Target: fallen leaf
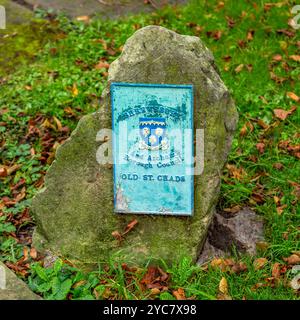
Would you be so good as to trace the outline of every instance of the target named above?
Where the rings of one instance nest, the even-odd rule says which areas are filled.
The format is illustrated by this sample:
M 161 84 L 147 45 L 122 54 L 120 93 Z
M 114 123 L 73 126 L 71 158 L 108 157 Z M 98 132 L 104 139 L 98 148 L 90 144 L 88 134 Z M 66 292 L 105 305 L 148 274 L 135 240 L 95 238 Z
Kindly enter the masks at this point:
M 12 174 L 20 168 L 21 168 L 21 165 L 17 164 L 16 164 L 12 166 L 7 169 L 7 175 L 11 175 Z
M 172 292 L 172 293 L 176 299 L 177 300 L 186 300 L 184 289 L 180 288 L 176 290 Z
M 287 258 L 283 258 L 283 260 L 287 262 L 290 265 L 300 264 L 300 256 L 296 254 L 293 254 Z
M 257 142 L 256 147 L 260 154 L 263 154 L 265 150 L 265 144 L 261 142 L 259 143 L 258 144 Z
M 114 231 L 113 230 L 112 235 L 116 240 L 120 241 L 124 240 L 123 239 L 121 235 L 118 231 Z
M 219 291 L 223 294 L 227 295 L 228 293 L 228 283 L 225 277 L 222 277 L 221 281 L 220 279 L 219 287 Z
M 235 69 L 235 72 L 238 73 L 242 71 L 244 67 L 244 64 L 242 64 L 238 65 Z
M 132 230 L 134 227 L 138 222 L 135 218 L 134 220 L 133 220 L 129 223 L 128 224 L 125 229 L 124 233 L 122 234 L 123 236 Z
M 226 62 L 230 62 L 232 58 L 230 55 L 227 55 L 223 57 L 223 60 Z
M 33 247 L 31 247 L 30 252 L 30 256 L 32 259 L 36 259 L 37 257 L 37 252 L 35 248 Z
M 254 127 L 250 121 L 249 121 L 245 123 L 240 132 L 240 136 L 245 136 L 248 132 L 253 132 L 254 128 Z M 249 131 L 248 130 L 249 128 Z
M 231 272 L 238 274 L 242 272 L 248 271 L 247 270 L 247 265 L 245 263 L 241 262 L 237 263 L 233 263 L 235 264 L 231 267 Z
M 295 32 L 293 31 L 292 31 L 285 29 L 279 29 L 276 31 L 278 34 L 282 34 L 286 35 L 286 36 L 291 38 L 295 36 Z
M 62 130 L 62 125 L 59 119 L 54 116 L 53 117 L 54 122 L 55 121 L 57 128 L 57 130 L 61 132 Z
M 215 40 L 219 40 L 220 39 L 222 35 L 222 31 L 218 30 L 216 31 L 209 31 L 206 33 L 208 37 L 211 37 L 215 39 Z
M 154 296 L 160 293 L 161 292 L 160 289 L 156 288 L 152 288 L 150 291 L 150 295 L 153 296 Z
M 260 127 L 264 129 L 268 129 L 269 126 L 261 119 L 259 119 L 258 118 L 257 123 Z
M 157 267 L 158 270 L 161 276 L 160 279 L 162 281 L 166 281 L 169 277 L 170 276 L 159 267 Z
M 263 268 L 268 261 L 266 258 L 257 258 L 253 263 L 255 270 L 259 270 Z
M 227 208 L 223 209 L 223 211 L 234 214 L 240 211 L 241 210 L 241 206 L 240 205 L 236 205 L 230 208 Z
M 228 16 L 226 16 L 227 24 L 229 28 L 233 28 L 235 24 L 235 23 L 234 19 Z
M 282 61 L 282 56 L 279 54 L 275 54 L 277 55 L 274 55 L 272 59 L 275 61 L 280 62 L 278 61 Z
M 278 170 L 282 170 L 284 166 L 283 165 L 282 163 L 275 163 L 273 164 L 273 168 L 274 168 Z
M 228 169 L 230 176 L 234 178 L 235 179 L 240 180 L 246 176 L 246 172 L 245 171 L 242 167 L 238 168 L 234 165 L 230 164 L 227 164 L 226 167 Z
M 0 177 L 6 177 L 8 174 L 7 169 L 5 167 L 1 167 L 0 170 Z
M 84 16 L 80 16 L 76 17 L 77 22 L 78 21 L 89 22 L 90 21 L 90 17 L 86 15 L 82 15 Z
M 154 282 L 154 281 L 157 277 L 157 271 L 158 271 L 156 267 L 152 266 L 149 266 L 147 270 L 147 273 L 146 273 L 141 281 L 142 284 L 148 285 Z
M 252 41 L 253 39 L 253 35 L 254 37 L 255 30 L 252 29 L 248 31 L 247 36 L 247 41 Z
M 281 272 L 280 271 L 280 263 L 276 262 L 276 264 L 275 262 L 272 268 L 272 277 L 273 277 L 278 280 L 280 277 Z
M 94 68 L 99 70 L 100 69 L 108 69 L 110 67 L 109 63 L 102 61 L 101 61 L 97 63 Z
M 24 246 L 23 249 L 23 253 L 24 261 L 27 260 L 28 260 L 28 251 L 29 253 L 28 247 Z
M 292 181 L 288 181 L 294 188 L 293 192 L 291 193 L 296 196 L 296 198 L 300 200 L 300 184 Z
M 287 92 L 287 96 L 293 100 L 297 102 L 300 100 L 300 99 L 295 93 L 291 92 Z
M 293 55 L 289 56 L 290 59 L 297 62 L 300 62 L 300 55 Z
M 76 84 L 74 82 L 72 89 L 72 93 L 73 97 L 76 97 L 77 96 L 79 92 Z
M 281 215 L 285 208 L 287 208 L 287 205 L 285 204 L 281 206 L 279 206 L 276 208 L 278 215 Z
M 238 46 L 243 49 L 244 48 L 247 46 L 247 42 L 243 40 L 239 40 L 238 42 Z

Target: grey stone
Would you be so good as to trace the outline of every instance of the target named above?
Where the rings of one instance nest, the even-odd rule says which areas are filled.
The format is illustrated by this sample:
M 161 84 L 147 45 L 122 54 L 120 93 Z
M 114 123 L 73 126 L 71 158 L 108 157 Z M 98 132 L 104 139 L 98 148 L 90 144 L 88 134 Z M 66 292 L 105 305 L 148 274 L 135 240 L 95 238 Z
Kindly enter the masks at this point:
M 121 16 L 125 16 L 129 14 L 134 14 L 142 12 L 149 12 L 162 7 L 166 4 L 176 5 L 177 4 L 182 4 L 187 2 L 187 0 L 152 0 L 150 4 L 145 4 L 144 1 L 138 0 L 75 0 L 71 1 L 67 0 L 26 0 L 26 2 L 34 6 L 38 6 L 44 9 L 52 9 L 58 12 L 62 12 L 72 17 L 87 15 L 94 15 L 95 13 L 99 15 L 103 18 L 116 18 Z
M 214 258 L 224 257 L 231 254 L 234 247 L 239 252 L 248 254 L 252 256 L 256 254 L 256 243 L 264 241 L 264 226 L 262 218 L 249 208 L 246 207 L 234 214 L 228 214 L 224 217 L 221 213 L 216 213 L 213 218 L 213 223 L 210 225 L 207 238 L 203 249 L 197 263 L 202 264 Z
M 0 261 L 0 300 L 41 300 L 42 298 L 31 291 L 24 281 L 20 279 L 9 269 Z M 5 277 L 5 281 L 3 278 L 1 277 Z
M 220 175 L 230 149 L 231 141 L 238 117 L 236 109 L 227 89 L 220 78 L 212 55 L 199 38 L 190 36 L 183 36 L 159 26 L 148 26 L 136 32 L 126 43 L 120 57 L 112 63 L 109 72 L 108 83 L 115 82 L 187 84 L 193 84 L 195 93 L 194 118 L 194 128 L 205 128 L 204 149 L 204 172 L 196 176 L 194 186 L 195 192 L 194 217 L 187 217 L 136 215 L 116 215 L 113 211 L 113 181 L 112 166 L 97 164 L 96 153 L 101 142 L 96 142 L 96 134 L 100 129 L 111 128 L 111 114 L 109 86 L 104 90 L 100 111 L 83 117 L 69 139 L 57 150 L 56 157 L 46 176 L 45 187 L 33 200 L 32 210 L 37 224 L 37 229 L 34 236 L 34 246 L 50 249 L 56 254 L 61 254 L 76 262 L 91 264 L 101 261 L 106 261 L 111 255 L 118 255 L 121 259 L 138 263 L 143 263 L 149 259 L 164 259 L 168 261 L 176 261 L 182 256 L 190 256 L 195 262 L 203 245 L 218 196 L 220 184 Z M 121 243 L 113 238 L 112 231 L 122 232 L 130 221 L 135 218 L 139 221 L 137 226 L 129 232 Z

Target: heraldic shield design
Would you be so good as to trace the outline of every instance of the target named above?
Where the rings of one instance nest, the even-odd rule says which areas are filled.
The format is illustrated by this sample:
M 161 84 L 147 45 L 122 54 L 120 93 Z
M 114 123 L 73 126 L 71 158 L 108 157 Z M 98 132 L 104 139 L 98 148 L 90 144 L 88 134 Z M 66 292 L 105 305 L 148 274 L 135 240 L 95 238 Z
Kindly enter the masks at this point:
M 169 144 L 166 132 L 166 123 L 165 118 L 148 117 L 146 118 L 139 118 L 139 123 L 140 135 L 142 139 L 140 142 L 139 147 L 142 150 L 166 150 L 169 148 Z

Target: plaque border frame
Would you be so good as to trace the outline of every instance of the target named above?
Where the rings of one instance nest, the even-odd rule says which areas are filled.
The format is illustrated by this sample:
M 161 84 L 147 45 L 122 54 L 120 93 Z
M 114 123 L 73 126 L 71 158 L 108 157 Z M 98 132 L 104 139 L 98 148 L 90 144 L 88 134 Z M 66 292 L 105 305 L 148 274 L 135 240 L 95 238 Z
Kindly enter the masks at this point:
M 116 148 L 116 144 L 114 132 L 115 127 L 114 124 L 114 103 L 112 98 L 113 94 L 113 88 L 118 86 L 127 87 L 142 87 L 165 88 L 181 88 L 190 90 L 190 95 L 192 108 L 191 109 L 191 119 L 190 123 L 192 131 L 192 145 L 191 150 L 193 159 L 194 155 L 194 88 L 193 84 L 166 84 L 144 83 L 111 82 L 109 86 L 110 90 L 109 89 L 110 96 L 111 108 L 112 130 L 112 148 L 113 170 L 113 187 L 114 209 L 114 214 L 139 215 L 150 215 L 154 216 L 156 215 L 160 216 L 181 217 L 192 217 L 194 214 L 194 194 L 195 190 L 194 181 L 194 167 L 191 163 L 192 176 L 191 174 L 191 186 L 192 190 L 191 195 L 191 213 L 173 212 L 168 213 L 158 212 L 136 212 L 116 211 L 116 200 L 115 196 L 116 192 L 116 185 L 115 166 L 114 162 L 115 158 L 114 156 Z

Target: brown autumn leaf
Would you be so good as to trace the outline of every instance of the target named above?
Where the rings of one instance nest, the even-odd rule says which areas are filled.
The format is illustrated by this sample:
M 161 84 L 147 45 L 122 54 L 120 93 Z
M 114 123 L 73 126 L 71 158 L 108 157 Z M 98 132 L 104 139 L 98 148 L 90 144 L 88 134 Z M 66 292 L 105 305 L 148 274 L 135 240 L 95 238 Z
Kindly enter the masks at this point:
M 272 277 L 273 277 L 278 280 L 280 277 L 281 272 L 280 263 L 276 262 L 272 267 Z
M 286 111 L 287 110 L 278 109 L 274 109 L 274 113 L 276 117 L 282 120 L 285 120 L 287 116 L 293 113 L 297 108 L 297 106 L 292 106 L 290 110 Z
M 275 61 L 280 62 L 278 61 L 282 61 L 282 56 L 279 54 L 275 54 L 272 59 Z
M 265 258 L 257 258 L 253 263 L 255 270 L 259 270 L 263 268 L 266 264 L 269 261 Z
M 228 16 L 226 16 L 227 24 L 229 28 L 233 28 L 235 24 L 235 23 L 234 19 Z
M 95 66 L 94 68 L 99 70 L 100 69 L 108 69 L 110 67 L 109 63 L 108 63 L 104 61 L 99 61 Z
M 259 119 L 258 118 L 257 123 L 260 127 L 264 129 L 268 129 L 270 127 L 261 119 Z
M 293 55 L 289 56 L 290 59 L 297 62 L 300 62 L 300 55 Z
M 28 260 L 28 251 L 29 253 L 28 247 L 24 246 L 23 249 L 23 255 L 24 261 Z
M 220 293 L 224 294 L 225 295 L 229 294 L 228 293 L 228 283 L 225 277 L 222 277 L 219 284 L 219 289 Z
M 240 180 L 246 176 L 246 172 L 245 171 L 242 167 L 238 168 L 234 165 L 230 164 L 227 164 L 226 167 L 228 169 L 230 176 L 234 178 L 235 179 Z
M 124 236 L 126 234 L 132 230 L 137 223 L 138 225 L 138 221 L 135 219 L 133 220 L 129 223 L 128 224 L 125 229 L 125 230 L 122 235 Z
M 123 240 L 122 235 L 117 231 L 113 231 L 112 234 L 113 237 L 120 242 Z
M 86 23 L 90 22 L 90 17 L 86 15 L 82 15 L 84 16 L 80 16 L 76 17 L 77 22 L 78 21 L 81 21 Z
M 275 31 L 279 34 L 287 35 L 286 36 L 291 38 L 295 36 L 295 31 L 293 31 L 286 29 L 279 29 Z
M 218 267 L 223 264 L 223 259 L 219 258 L 214 258 L 210 263 L 211 267 L 214 268 Z
M 37 250 L 33 247 L 31 247 L 30 252 L 30 256 L 32 259 L 36 259 L 37 257 Z
M 186 300 L 184 289 L 181 288 L 177 288 L 179 289 L 173 291 L 172 293 L 173 295 L 176 299 L 177 300 Z
M 280 7 L 286 3 L 284 2 L 276 2 L 278 3 L 274 2 L 276 3 L 265 3 L 264 6 L 264 10 L 265 12 L 269 11 L 272 7 Z
M 295 93 L 291 92 L 287 92 L 287 94 L 286 95 L 293 100 L 297 102 L 300 100 L 300 99 Z
M 57 129 L 60 133 L 62 130 L 62 125 L 60 121 L 57 117 L 53 116 L 53 119 L 56 124 L 57 128 Z
M 247 266 L 246 264 L 242 262 L 237 262 L 239 263 L 235 263 L 231 268 L 231 272 L 238 274 L 242 272 L 248 271 L 247 270 Z
M 157 268 L 153 266 L 149 266 L 146 273 L 141 281 L 141 284 L 145 284 L 147 286 L 153 283 L 158 277 L 158 272 Z
M 284 166 L 282 163 L 274 163 L 273 165 L 273 169 L 274 168 L 278 170 L 282 170 Z
M 296 254 L 292 254 L 292 255 L 286 258 L 283 258 L 283 260 L 287 262 L 290 265 L 300 264 L 300 256 Z
M 20 202 L 21 200 L 25 198 L 26 194 L 26 187 L 24 186 L 21 190 L 16 196 L 14 199 L 16 202 Z
M 236 205 L 230 208 L 227 208 L 223 209 L 223 211 L 234 214 L 240 211 L 241 210 L 241 206 L 240 205 Z
M 21 168 L 21 165 L 17 164 L 16 164 L 12 166 L 7 169 L 7 174 L 10 175 L 12 174 L 20 168 Z
M 292 181 L 288 181 L 290 185 L 291 184 L 294 188 L 294 189 L 292 193 L 295 197 L 296 195 L 296 198 L 300 200 L 300 184 Z
M 247 34 L 247 41 L 252 41 L 254 36 L 255 31 L 256 30 L 250 29 Z
M 271 79 L 277 83 L 277 84 L 281 84 L 286 81 L 287 81 L 288 78 L 284 77 L 277 76 L 273 71 L 270 71 L 270 75 Z
M 248 132 L 253 132 L 254 128 L 254 127 L 250 121 L 249 121 L 245 123 L 240 132 L 240 136 L 243 136 L 247 135 Z
M 226 62 L 230 62 L 232 58 L 230 55 L 227 55 L 223 57 L 223 60 Z
M 169 277 L 169 275 L 159 267 L 157 267 L 158 270 L 160 274 L 160 280 L 163 281 L 167 281 L 167 280 Z
M 160 289 L 156 288 L 152 288 L 150 291 L 150 296 L 154 296 L 158 295 L 161 291 Z
M 287 205 L 285 204 L 281 206 L 279 206 L 276 208 L 278 215 L 281 215 L 285 208 L 287 208 Z
M 222 31 L 218 30 L 214 31 L 209 31 L 206 33 L 208 37 L 215 38 L 213 39 L 218 40 L 220 39 L 222 35 Z
M 235 69 L 235 72 L 238 73 L 242 71 L 244 67 L 244 64 L 242 64 L 238 65 Z
M 6 177 L 8 175 L 6 167 L 1 167 L 0 170 L 0 177 Z
M 259 143 L 258 144 L 257 142 L 256 147 L 260 154 L 263 154 L 265 150 L 265 144 L 261 142 Z

